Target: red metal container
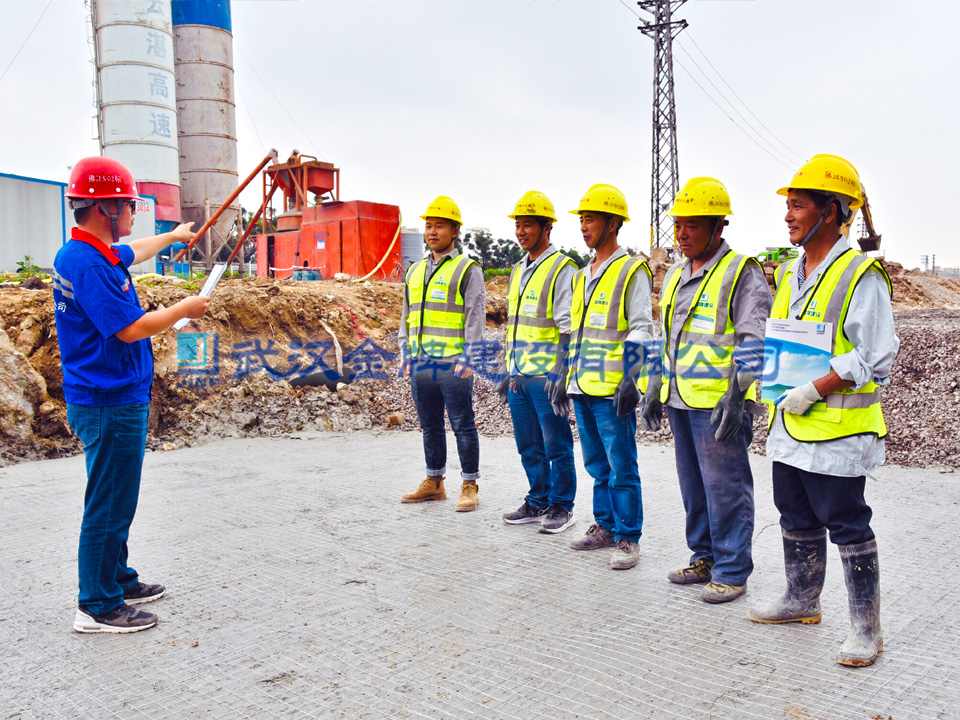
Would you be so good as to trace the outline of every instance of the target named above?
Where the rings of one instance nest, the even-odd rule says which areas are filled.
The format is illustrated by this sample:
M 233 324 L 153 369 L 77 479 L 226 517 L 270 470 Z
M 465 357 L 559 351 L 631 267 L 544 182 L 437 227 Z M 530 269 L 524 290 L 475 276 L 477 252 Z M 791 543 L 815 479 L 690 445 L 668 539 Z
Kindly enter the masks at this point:
M 397 281 L 402 278 L 401 261 L 401 243 L 398 234 L 400 215 L 398 206 L 362 201 L 339 202 L 333 201 L 303 208 L 302 223 L 298 231 L 279 232 L 258 236 L 257 275 L 289 279 L 295 269 L 318 269 L 322 278 L 329 279 L 337 273 L 346 273 L 354 277 L 363 277 L 375 268 L 389 248 L 388 256 L 372 279 Z

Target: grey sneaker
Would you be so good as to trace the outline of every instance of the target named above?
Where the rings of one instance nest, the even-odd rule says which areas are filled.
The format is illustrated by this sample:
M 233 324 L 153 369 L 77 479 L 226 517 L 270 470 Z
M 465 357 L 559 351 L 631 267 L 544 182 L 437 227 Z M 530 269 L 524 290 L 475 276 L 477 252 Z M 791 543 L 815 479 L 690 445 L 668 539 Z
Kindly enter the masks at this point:
M 132 589 L 125 591 L 123 596 L 124 602 L 128 605 L 134 605 L 148 603 L 159 599 L 165 594 L 165 586 L 158 584 L 147 584 L 139 581 Z
M 677 584 L 687 584 L 708 583 L 711 579 L 712 568 L 714 563 L 704 558 L 702 558 L 685 568 L 669 572 L 667 577 L 670 582 Z
M 541 522 L 539 532 L 543 533 L 558 534 L 575 524 L 576 520 L 572 512 L 568 511 L 556 506 L 552 506 L 547 511 Z
M 539 523 L 543 517 L 547 512 L 547 508 L 538 509 L 533 507 L 526 499 L 522 506 L 514 511 L 506 513 L 502 516 L 505 523 L 510 524 L 516 524 Z
M 617 570 L 629 569 L 634 567 L 638 563 L 639 555 L 639 548 L 638 543 L 630 541 L 626 539 L 622 539 L 616 542 L 616 547 L 610 561 L 611 568 Z
M 154 614 L 139 610 L 127 604 L 123 605 L 103 615 L 96 615 L 82 606 L 78 606 L 73 627 L 76 632 L 83 633 L 131 633 L 141 631 L 155 626 L 159 618 Z
M 608 547 L 612 547 L 616 544 L 614 534 L 595 523 L 588 528 L 588 529 L 583 537 L 571 543 L 571 548 L 575 550 L 593 550 Z

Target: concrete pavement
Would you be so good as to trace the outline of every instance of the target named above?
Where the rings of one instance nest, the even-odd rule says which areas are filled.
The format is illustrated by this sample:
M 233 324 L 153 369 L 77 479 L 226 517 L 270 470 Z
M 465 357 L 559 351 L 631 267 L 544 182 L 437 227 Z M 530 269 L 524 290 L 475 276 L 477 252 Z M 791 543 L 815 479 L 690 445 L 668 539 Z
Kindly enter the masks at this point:
M 567 548 L 591 523 L 591 485 L 578 453 L 577 525 L 558 537 L 538 534 L 534 526 L 506 526 L 499 516 L 520 504 L 527 488 L 512 438 L 481 438 L 480 507 L 471 514 L 453 512 L 459 480 L 448 479 L 448 501 L 404 506 L 398 498 L 423 478 L 421 439 L 417 433 L 361 432 L 228 441 L 147 456 L 140 505 L 130 541 L 132 563 L 146 582 L 164 582 L 169 595 L 145 608 L 161 615 L 159 627 L 129 636 L 82 636 L 71 631 L 76 595 L 76 550 L 84 483 L 82 456 L 0 468 L 0 720 L 15 718 L 653 718 L 922 719 L 960 718 L 960 578 L 954 567 L 960 474 L 886 467 L 867 485 L 880 551 L 885 650 L 873 667 L 850 670 L 834 663 L 849 624 L 839 554 L 830 546 L 822 625 L 757 626 L 745 617 L 748 604 L 775 598 L 783 587 L 781 544 L 766 458 L 753 457 L 758 499 L 753 572 L 745 598 L 719 607 L 698 601 L 699 586 L 675 587 L 664 576 L 688 560 L 672 447 L 639 447 L 645 517 L 639 567 L 622 573 L 608 569 L 609 549 L 580 554 Z

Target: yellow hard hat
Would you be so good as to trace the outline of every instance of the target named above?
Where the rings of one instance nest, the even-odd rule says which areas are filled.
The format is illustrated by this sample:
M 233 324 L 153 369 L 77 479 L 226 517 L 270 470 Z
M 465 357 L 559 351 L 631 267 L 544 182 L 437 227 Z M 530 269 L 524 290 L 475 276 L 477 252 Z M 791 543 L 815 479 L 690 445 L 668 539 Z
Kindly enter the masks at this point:
M 527 192 L 516 202 L 513 214 L 507 215 L 511 219 L 515 219 L 519 216 L 531 216 L 540 217 L 548 219 L 552 222 L 557 222 L 553 203 L 549 200 L 545 194 L 539 191 L 532 190 Z
M 677 217 L 710 216 L 723 216 L 732 215 L 730 198 L 727 189 L 719 180 L 709 177 L 696 177 L 689 180 L 678 192 L 675 198 L 673 206 L 666 214 Z
M 429 217 L 441 218 L 451 220 L 459 225 L 462 225 L 461 214 L 459 207 L 449 196 L 439 196 L 428 205 L 425 213 L 419 217 L 425 220 Z
M 801 189 L 845 196 L 850 199 L 849 208 L 856 209 L 862 206 L 861 184 L 858 172 L 850 162 L 836 155 L 818 154 L 802 165 L 793 177 L 789 186 L 781 188 L 777 191 L 779 195 L 787 196 L 790 189 Z
M 571 214 L 579 214 L 590 211 L 606 213 L 622 217 L 625 223 L 629 221 L 627 203 L 624 194 L 614 186 L 606 184 L 594 184 L 581 198 L 578 209 L 570 211 Z

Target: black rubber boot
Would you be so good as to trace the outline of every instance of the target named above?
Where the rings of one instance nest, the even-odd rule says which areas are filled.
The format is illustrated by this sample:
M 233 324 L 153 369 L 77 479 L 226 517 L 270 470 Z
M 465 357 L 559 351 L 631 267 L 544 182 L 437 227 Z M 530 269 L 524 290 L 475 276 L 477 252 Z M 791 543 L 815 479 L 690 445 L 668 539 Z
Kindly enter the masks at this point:
M 782 597 L 770 605 L 762 607 L 751 607 L 748 612 L 750 619 L 756 622 L 775 624 L 794 622 L 812 624 L 821 622 L 821 609 L 819 599 L 824 583 L 826 564 L 826 545 L 827 533 L 825 528 L 809 531 L 790 531 L 782 530 L 787 587 Z
M 851 623 L 851 629 L 838 654 L 837 663 L 850 666 L 867 666 L 873 664 L 883 647 L 883 641 L 880 623 L 879 565 L 876 539 L 857 545 L 839 546 L 848 594 Z

